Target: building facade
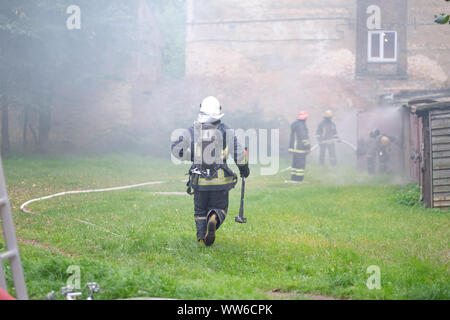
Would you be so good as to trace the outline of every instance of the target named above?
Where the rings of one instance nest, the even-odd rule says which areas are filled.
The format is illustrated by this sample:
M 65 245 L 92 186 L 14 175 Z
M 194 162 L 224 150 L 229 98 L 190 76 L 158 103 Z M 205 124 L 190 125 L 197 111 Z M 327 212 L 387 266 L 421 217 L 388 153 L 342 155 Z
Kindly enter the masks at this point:
M 207 88 L 219 96 L 228 108 L 234 109 L 256 106 L 262 109 L 267 117 L 282 117 L 293 120 L 299 109 L 308 109 L 312 115 L 311 122 L 313 126 L 319 121 L 324 110 L 330 108 L 335 110 L 338 118 L 344 121 L 345 115 L 357 110 L 366 110 L 376 106 L 378 96 L 404 90 L 441 90 L 450 87 L 450 27 L 434 23 L 434 16 L 450 6 L 443 0 L 424 1 L 420 0 L 325 0 L 321 1 L 305 0 L 213 0 L 187 0 L 186 65 L 186 77 L 201 78 Z

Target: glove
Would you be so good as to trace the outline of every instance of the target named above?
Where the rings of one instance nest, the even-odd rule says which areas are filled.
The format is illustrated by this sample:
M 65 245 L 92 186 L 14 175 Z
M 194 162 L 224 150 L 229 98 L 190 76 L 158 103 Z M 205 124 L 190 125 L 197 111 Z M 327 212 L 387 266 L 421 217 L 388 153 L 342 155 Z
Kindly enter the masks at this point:
M 250 174 L 250 170 L 248 165 L 244 165 L 246 166 L 240 166 L 238 167 L 240 172 L 240 176 L 244 178 L 247 178 Z

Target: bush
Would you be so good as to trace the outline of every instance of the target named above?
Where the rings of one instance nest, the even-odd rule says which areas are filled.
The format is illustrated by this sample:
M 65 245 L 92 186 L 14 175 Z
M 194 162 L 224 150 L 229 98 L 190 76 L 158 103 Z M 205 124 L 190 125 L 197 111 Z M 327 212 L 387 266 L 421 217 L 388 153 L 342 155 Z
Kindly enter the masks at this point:
M 422 194 L 420 186 L 415 184 L 408 184 L 408 185 L 400 187 L 399 191 L 395 193 L 391 196 L 391 200 L 401 205 L 412 207 L 418 206 L 421 202 L 421 194 Z

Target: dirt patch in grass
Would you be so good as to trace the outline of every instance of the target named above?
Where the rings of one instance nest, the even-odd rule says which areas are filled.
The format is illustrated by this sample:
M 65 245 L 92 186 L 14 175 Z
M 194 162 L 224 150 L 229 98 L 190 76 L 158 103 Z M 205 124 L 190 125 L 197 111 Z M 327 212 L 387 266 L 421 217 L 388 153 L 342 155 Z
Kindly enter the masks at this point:
M 296 299 L 303 298 L 311 300 L 350 300 L 348 299 L 341 299 L 329 296 L 322 295 L 316 294 L 302 294 L 295 292 L 282 292 L 281 289 L 275 289 L 273 290 L 265 293 L 271 297 L 281 300 L 291 300 Z
M 342 299 L 328 296 L 313 294 L 303 294 L 304 297 L 309 299 L 312 300 L 352 300 L 348 298 L 346 299 Z
M 67 253 L 61 250 L 60 249 L 45 245 L 40 243 L 35 240 L 29 240 L 20 238 L 16 238 L 18 242 L 27 244 L 35 247 L 40 248 L 51 251 L 51 252 L 55 253 L 69 257 L 72 257 L 76 255 L 68 253 Z

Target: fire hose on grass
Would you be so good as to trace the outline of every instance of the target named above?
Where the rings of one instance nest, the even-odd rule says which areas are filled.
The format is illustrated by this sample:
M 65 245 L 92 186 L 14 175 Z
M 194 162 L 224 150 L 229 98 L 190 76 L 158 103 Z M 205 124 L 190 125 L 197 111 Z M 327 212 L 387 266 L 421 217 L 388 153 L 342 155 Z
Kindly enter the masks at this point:
M 151 182 L 147 182 L 139 184 L 107 188 L 95 189 L 82 190 L 78 190 L 62 192 L 50 195 L 29 200 L 24 203 L 20 206 L 20 210 L 25 213 L 30 214 L 34 214 L 32 211 L 27 209 L 27 206 L 35 202 L 46 200 L 67 195 L 74 194 L 83 194 L 92 193 L 105 192 L 125 190 L 143 187 L 151 185 L 156 185 L 166 183 L 163 181 L 155 181 Z M 89 225 L 97 229 L 111 234 L 115 236 L 121 236 L 121 235 L 87 221 L 75 218 L 73 218 L 74 221 L 88 225 Z M 182 193 L 174 192 L 152 192 L 155 194 L 175 195 L 179 195 Z
M 336 142 L 338 143 L 342 143 L 346 145 L 356 152 L 357 151 L 357 147 L 351 143 L 345 140 L 339 139 L 331 139 L 323 142 L 321 143 L 332 143 Z M 317 149 L 320 145 L 321 144 L 316 144 L 311 148 L 311 152 Z M 293 168 L 290 166 L 280 171 L 280 173 L 283 173 Z
M 79 194 L 90 193 L 103 192 L 116 191 L 137 188 L 142 187 L 150 185 L 161 184 L 165 182 L 157 181 L 155 182 L 148 182 L 139 184 L 124 186 L 108 188 L 83 190 L 69 191 L 54 194 L 38 198 L 32 199 L 24 203 L 20 206 L 20 210 L 25 213 L 32 214 L 34 213 L 26 209 L 27 206 L 32 203 L 53 198 L 71 194 Z
M 147 182 L 139 184 L 107 188 L 96 189 L 78 190 L 67 191 L 32 199 L 25 202 L 19 207 L 21 211 L 27 214 L 35 214 L 30 210 L 26 208 L 31 204 L 37 202 L 67 195 L 76 194 L 81 194 L 94 193 L 105 192 L 118 191 L 139 188 L 152 185 L 156 185 L 166 183 L 166 181 L 155 181 L 151 182 Z M 98 229 L 116 236 L 122 236 L 100 226 L 98 226 L 88 221 L 83 220 L 75 218 L 73 220 L 77 222 L 89 225 Z M 243 216 L 243 202 L 245 183 L 244 179 L 243 179 L 241 199 L 241 204 L 239 217 L 236 218 L 236 222 L 245 223 L 246 219 Z M 152 194 L 165 195 L 188 195 L 184 192 L 152 192 Z
M 50 195 L 29 200 L 24 203 L 20 206 L 20 210 L 25 213 L 29 214 L 33 214 L 33 212 L 27 209 L 27 206 L 35 202 L 46 200 L 71 194 L 81 194 L 103 192 L 117 191 L 130 189 L 143 187 L 151 185 L 162 184 L 167 182 L 161 181 L 154 181 L 152 182 L 147 182 L 139 184 L 107 188 L 95 189 L 81 190 L 77 190 L 62 192 Z M 239 216 L 235 218 L 235 221 L 239 223 L 246 223 L 246 219 L 243 217 L 244 207 L 245 184 L 245 180 L 246 179 L 242 178 L 242 182 L 241 197 L 240 205 Z M 356 151 L 356 146 L 345 140 L 339 139 L 326 140 L 326 142 L 339 142 L 343 143 L 347 145 L 355 151 Z M 185 193 L 177 192 L 152 192 L 153 194 L 168 195 L 185 195 Z M 79 219 L 75 219 L 75 221 L 95 226 L 93 224 Z M 288 166 L 288 168 L 281 170 L 280 173 L 286 172 L 292 168 Z M 319 144 L 317 144 L 310 149 L 313 151 L 319 147 Z M 108 230 L 104 229 L 104 231 L 114 234 Z

